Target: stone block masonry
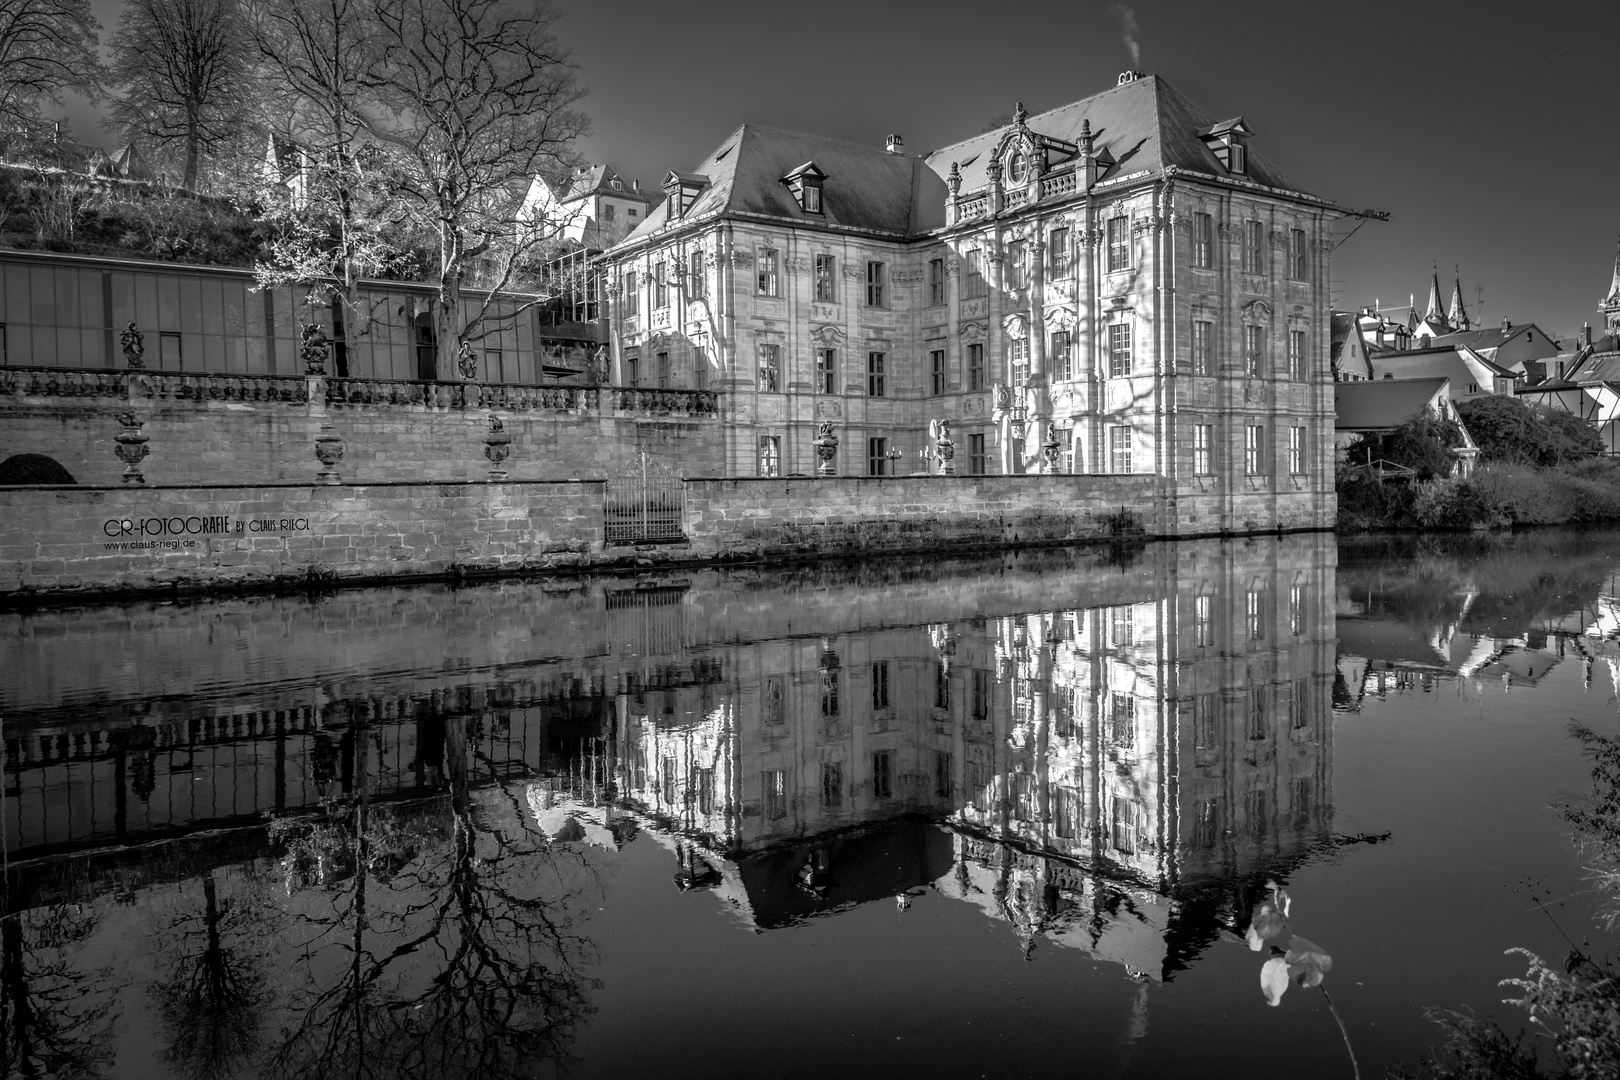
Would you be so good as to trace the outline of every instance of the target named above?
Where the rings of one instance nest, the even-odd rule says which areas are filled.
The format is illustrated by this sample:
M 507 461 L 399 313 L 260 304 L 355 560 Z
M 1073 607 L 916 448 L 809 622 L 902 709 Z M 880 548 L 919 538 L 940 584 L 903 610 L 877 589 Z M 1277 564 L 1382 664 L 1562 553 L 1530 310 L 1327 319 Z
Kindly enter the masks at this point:
M 1123 531 L 1146 537 L 1172 535 L 1162 481 L 1154 476 L 1049 476 L 727 479 L 685 481 L 682 543 L 611 547 L 604 544 L 605 481 L 538 481 L 309 485 L 0 488 L 0 601 L 15 603 L 46 596 L 190 591 L 567 571 L 592 567 L 639 567 L 702 562 L 777 561 L 824 556 L 1049 545 L 1115 537 Z

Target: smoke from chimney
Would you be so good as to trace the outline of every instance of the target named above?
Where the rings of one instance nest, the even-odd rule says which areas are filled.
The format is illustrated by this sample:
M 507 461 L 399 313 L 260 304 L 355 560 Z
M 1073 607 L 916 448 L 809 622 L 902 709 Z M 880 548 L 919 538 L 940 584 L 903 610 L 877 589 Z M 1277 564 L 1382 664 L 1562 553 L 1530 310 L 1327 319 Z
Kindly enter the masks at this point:
M 1131 55 L 1132 70 L 1140 68 L 1140 45 L 1138 39 L 1139 29 L 1134 8 L 1123 4 L 1114 5 L 1114 11 L 1120 22 L 1124 42 Z

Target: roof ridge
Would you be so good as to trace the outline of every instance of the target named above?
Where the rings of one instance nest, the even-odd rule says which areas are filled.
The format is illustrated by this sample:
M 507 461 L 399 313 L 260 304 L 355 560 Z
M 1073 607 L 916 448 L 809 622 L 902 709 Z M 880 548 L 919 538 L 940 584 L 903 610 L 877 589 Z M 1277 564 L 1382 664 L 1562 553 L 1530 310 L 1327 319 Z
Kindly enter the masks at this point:
M 856 148 L 887 156 L 910 158 L 915 158 L 919 155 L 909 154 L 894 154 L 886 149 L 850 140 L 774 127 L 770 125 L 756 124 L 744 122 L 738 130 L 753 128 L 760 131 L 786 135 Z
M 1056 106 L 1041 113 L 1026 116 L 1024 125 L 1033 128 L 1035 121 L 1087 103 L 1113 93 L 1133 87 L 1140 83 L 1154 83 L 1157 91 L 1157 85 L 1164 82 L 1163 77 L 1155 73 L 1142 75 L 1135 79 L 1109 87 L 1084 97 Z M 932 157 L 951 149 L 999 132 L 1013 125 L 1010 123 L 949 143 L 932 151 L 924 157 Z

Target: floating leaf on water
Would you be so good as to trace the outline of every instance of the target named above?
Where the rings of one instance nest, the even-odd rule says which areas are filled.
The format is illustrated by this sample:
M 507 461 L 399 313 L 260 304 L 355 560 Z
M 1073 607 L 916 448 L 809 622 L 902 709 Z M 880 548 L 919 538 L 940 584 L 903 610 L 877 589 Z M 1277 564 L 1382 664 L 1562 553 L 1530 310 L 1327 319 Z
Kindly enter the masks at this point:
M 1285 956 L 1275 954 L 1262 967 L 1260 977 L 1262 991 L 1268 1004 L 1274 1007 L 1279 1005 L 1282 996 L 1288 988 L 1290 977 L 1289 966 Z
M 1304 987 L 1313 987 L 1319 985 L 1332 964 L 1332 957 L 1319 946 L 1301 937 L 1295 936 L 1290 942 L 1285 958 L 1288 974 Z
M 1273 903 L 1264 900 L 1257 907 L 1246 936 L 1246 941 L 1252 951 L 1260 951 L 1264 942 L 1280 935 L 1287 929 L 1287 923 L 1283 915 Z

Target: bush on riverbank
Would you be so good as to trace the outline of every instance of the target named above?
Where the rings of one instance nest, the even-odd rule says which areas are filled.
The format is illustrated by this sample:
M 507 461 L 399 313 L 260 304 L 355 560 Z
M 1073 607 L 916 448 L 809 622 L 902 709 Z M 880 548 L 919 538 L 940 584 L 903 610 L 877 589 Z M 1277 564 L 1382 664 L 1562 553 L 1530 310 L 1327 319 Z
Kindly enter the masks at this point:
M 1467 477 L 1404 482 L 1362 477 L 1345 480 L 1339 487 L 1339 527 L 1346 531 L 1391 528 L 1453 529 L 1504 528 L 1522 525 L 1582 524 L 1620 520 L 1620 462 L 1606 458 L 1594 458 L 1550 468 L 1508 463 L 1483 464 Z

